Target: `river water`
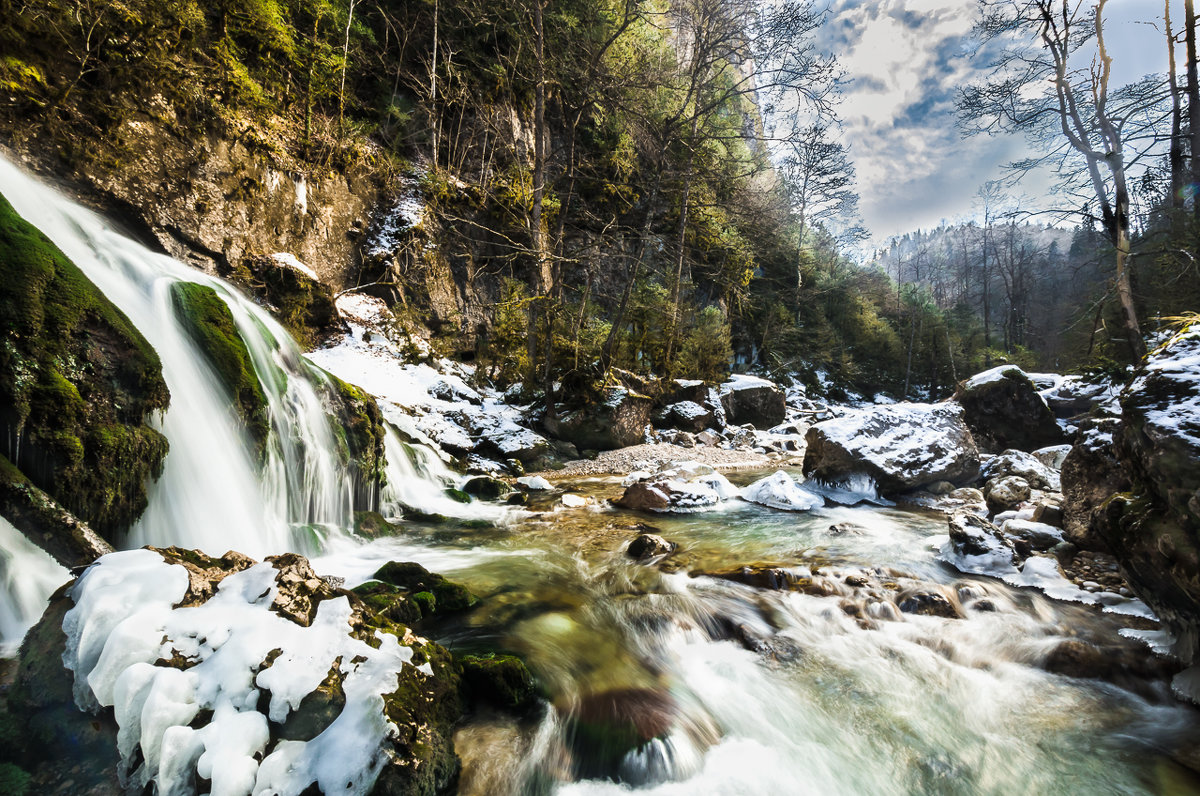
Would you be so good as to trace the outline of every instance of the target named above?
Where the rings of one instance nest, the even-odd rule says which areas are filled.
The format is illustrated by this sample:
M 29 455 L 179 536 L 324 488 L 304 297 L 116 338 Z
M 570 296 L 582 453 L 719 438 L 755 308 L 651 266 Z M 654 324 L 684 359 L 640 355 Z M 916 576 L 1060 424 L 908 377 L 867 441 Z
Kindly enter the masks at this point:
M 385 560 L 414 560 L 463 582 L 484 599 L 481 607 L 435 632 L 437 639 L 459 651 L 507 650 L 524 656 L 546 691 L 546 703 L 525 719 L 485 713 L 469 719 L 455 739 L 464 763 L 462 793 L 833 794 L 1166 794 L 1200 792 L 1193 777 L 1171 760 L 1200 741 L 1197 713 L 1172 699 L 1161 682 L 1133 681 L 1117 685 L 1050 674 L 1041 666 L 1063 640 L 1082 639 L 1116 646 L 1136 644 L 1118 635 L 1138 620 L 958 573 L 937 559 L 945 518 L 929 512 L 871 506 L 790 513 L 732 500 L 714 512 L 682 516 L 642 516 L 607 507 L 620 490 L 615 481 L 595 480 L 571 486 L 596 500 L 590 508 L 563 509 L 552 494 L 515 513 L 480 505 L 458 511 L 499 521 L 491 528 L 409 524 L 404 535 L 364 544 L 349 533 L 352 485 L 336 461 L 331 423 L 318 404 L 319 373 L 303 362 L 295 345 L 265 311 L 225 284 L 138 245 L 1 160 L 0 185 L 19 212 L 40 227 L 127 313 L 160 352 L 173 406 L 157 423 L 172 444 L 163 478 L 151 490 L 150 507 L 125 544 L 177 544 L 219 554 L 232 547 L 257 557 L 293 549 L 313 555 L 316 571 L 361 583 Z M 170 312 L 169 285 L 180 278 L 210 284 L 230 306 L 270 397 L 273 432 L 264 475 L 255 474 L 246 438 L 209 370 Z M 0 524 L 0 647 L 11 648 L 67 573 Z M 435 457 L 388 440 L 390 489 L 383 495 L 383 510 L 405 503 L 443 514 L 457 510 L 442 488 L 455 480 Z M 679 544 L 677 553 L 651 564 L 635 563 L 623 553 L 628 540 L 649 529 Z M 959 618 L 902 613 L 896 606 L 915 595 L 937 595 Z M 771 578 L 794 589 L 757 588 L 722 576 L 745 566 L 774 568 Z M 584 741 L 619 725 L 650 741 L 602 748 Z

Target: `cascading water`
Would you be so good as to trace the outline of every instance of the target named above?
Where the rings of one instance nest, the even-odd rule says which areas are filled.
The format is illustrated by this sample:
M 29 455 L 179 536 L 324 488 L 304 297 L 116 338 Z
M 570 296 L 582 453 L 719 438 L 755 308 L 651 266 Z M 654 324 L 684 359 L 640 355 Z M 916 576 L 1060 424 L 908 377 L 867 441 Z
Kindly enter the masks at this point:
M 47 596 L 69 579 L 69 572 L 28 540 L 4 518 L 0 516 L 0 658 L 15 654 L 17 645 L 26 632 L 37 620 L 45 608 Z
M 169 257 L 156 254 L 115 231 L 103 218 L 70 202 L 5 161 L 0 161 L 0 183 L 16 211 L 46 234 L 127 315 L 158 352 L 171 396 L 171 406 L 159 423 L 171 446 L 161 478 L 152 486 L 148 509 L 129 533 L 130 546 L 183 544 L 217 555 L 233 548 L 256 557 L 289 550 L 311 552 L 310 525 L 348 528 L 352 520 L 351 485 L 340 464 L 330 420 L 297 345 L 269 314 L 219 279 L 211 278 Z M 176 317 L 170 294 L 171 285 L 180 280 L 211 286 L 226 303 L 251 354 L 258 379 L 267 396 L 272 430 L 261 475 L 253 460 L 249 442 L 219 381 Z

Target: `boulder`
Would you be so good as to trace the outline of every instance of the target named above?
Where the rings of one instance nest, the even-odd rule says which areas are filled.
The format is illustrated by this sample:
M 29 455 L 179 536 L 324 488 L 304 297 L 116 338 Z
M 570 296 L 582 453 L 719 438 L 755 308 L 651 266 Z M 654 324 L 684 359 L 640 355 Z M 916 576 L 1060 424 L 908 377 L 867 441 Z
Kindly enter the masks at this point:
M 677 545 L 655 534 L 643 533 L 636 537 L 629 545 L 626 552 L 631 557 L 637 559 L 646 559 L 668 554 L 676 549 Z
M 620 499 L 615 503 L 623 508 L 660 513 L 694 513 L 708 510 L 737 495 L 737 490 L 724 476 L 705 465 L 688 462 L 658 472 L 628 486 Z
M 656 426 L 660 428 L 672 428 L 684 432 L 697 433 L 715 425 L 715 413 L 712 407 L 688 400 L 669 404 L 655 415 Z
M 1057 471 L 1061 471 L 1066 457 L 1073 446 L 1069 444 L 1050 446 L 1033 451 L 1033 455 L 1037 460 L 1050 469 Z
M 611 450 L 641 443 L 651 419 L 652 401 L 649 397 L 620 386 L 606 388 L 600 401 L 562 414 L 559 418 L 545 421 L 547 431 L 558 438 L 572 443 L 582 450 Z
M 1004 522 L 1000 530 L 1006 537 L 1028 543 L 1032 549 L 1041 551 L 1048 550 L 1063 541 L 1062 531 L 1050 525 L 1033 521 L 1011 519 Z
M 1103 400 L 1111 396 L 1112 386 L 1108 383 L 1085 382 L 1081 376 L 1066 376 L 1055 384 L 1041 390 L 1040 393 L 1056 417 L 1067 419 L 1074 418 L 1093 409 Z
M 780 470 L 772 475 L 757 481 L 742 489 L 740 494 L 743 500 L 774 508 L 790 511 L 806 511 L 823 506 L 825 501 L 821 495 L 807 489 L 802 484 L 798 484 L 787 472 Z
M 1003 365 L 981 373 L 961 383 L 953 399 L 963 407 L 965 420 L 980 448 L 985 451 L 995 452 L 1012 448 L 1028 451 L 1064 442 L 1064 435 L 1050 409 L 1026 374 L 1015 365 Z
M 210 779 L 212 792 L 241 792 L 254 783 L 273 792 L 345 792 L 348 782 L 378 793 L 435 794 L 452 787 L 460 765 L 452 745 L 454 726 L 464 710 L 458 668 L 446 650 L 418 636 L 352 594 L 333 587 L 314 573 L 305 558 L 290 554 L 258 563 L 233 552 L 219 559 L 187 549 L 146 549 L 108 554 L 89 567 L 71 587 L 60 590 L 28 640 L 9 705 L 29 728 L 46 728 L 42 751 L 46 766 L 58 766 L 85 752 L 84 745 L 98 747 L 95 763 L 119 777 L 124 792 L 190 792 L 198 778 Z M 202 767 L 200 752 L 220 743 L 220 766 Z M 336 754 L 336 768 L 319 764 Z
M 1063 526 L 1066 538 L 1083 549 L 1106 550 L 1108 545 L 1097 531 L 1100 511 L 1105 502 L 1115 494 L 1127 491 L 1130 487 L 1129 477 L 1117 460 L 1113 445 L 1112 432 L 1116 427 L 1112 424 L 1107 432 L 1099 430 L 1089 431 L 1072 449 L 1065 459 L 1061 473 L 1063 492 Z
M 1121 394 L 1121 423 L 1114 437 L 1117 466 L 1131 481 L 1130 491 L 1109 498 L 1100 508 L 1096 528 L 1117 560 L 1132 590 L 1151 607 L 1178 640 L 1174 651 L 1186 665 L 1200 658 L 1200 540 L 1200 324 L 1192 324 L 1150 355 Z
M 960 512 L 951 516 L 948 521 L 950 539 L 954 549 L 959 555 L 978 556 L 991 554 L 1007 546 L 999 529 L 992 523 L 970 512 Z M 1011 562 L 1011 551 L 1007 558 Z
M 987 482 L 984 489 L 985 498 L 990 509 L 995 513 L 1014 509 L 1030 497 L 1030 486 L 1024 479 L 1018 476 L 1002 476 Z
M 1030 487 L 1043 490 L 1058 491 L 1062 488 L 1059 473 L 1047 466 L 1034 455 L 1016 450 L 1006 450 L 1002 454 L 989 458 L 981 467 L 981 477 L 986 480 L 1015 476 L 1022 478 Z
M 850 411 L 843 417 L 814 424 L 806 434 L 807 448 L 803 467 L 805 475 L 832 484 L 854 475 L 866 475 L 874 479 L 881 494 L 896 494 L 941 481 L 963 484 L 972 482 L 979 474 L 979 456 L 972 436 L 963 421 L 961 408 L 953 404 L 928 404 L 900 403 Z
M 736 425 L 750 424 L 758 429 L 768 429 L 783 422 L 786 416 L 786 395 L 779 387 L 769 380 L 747 375 L 736 375 L 720 386 L 719 395 L 727 424 Z

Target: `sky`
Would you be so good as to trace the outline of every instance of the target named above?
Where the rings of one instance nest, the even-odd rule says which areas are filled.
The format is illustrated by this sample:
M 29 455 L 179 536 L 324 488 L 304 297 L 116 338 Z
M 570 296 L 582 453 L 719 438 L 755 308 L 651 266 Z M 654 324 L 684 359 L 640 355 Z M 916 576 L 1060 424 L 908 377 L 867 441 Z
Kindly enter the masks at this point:
M 826 46 L 837 53 L 848 80 L 839 112 L 857 174 L 861 212 L 874 246 L 897 234 L 971 216 L 976 192 L 985 181 L 1002 177 L 1002 165 L 1021 155 L 1028 146 L 1022 136 L 963 136 L 956 125 L 955 98 L 958 88 L 982 77 L 987 72 L 983 58 L 972 58 L 970 33 L 976 10 L 975 0 L 829 0 L 829 17 L 822 34 Z M 1114 82 L 1120 84 L 1153 72 L 1166 72 L 1166 50 L 1161 30 L 1162 0 L 1110 0 L 1106 8 L 1106 35 L 1113 58 Z M 1017 190 L 1035 201 L 1045 197 L 1049 179 L 1031 179 Z M 1183 15 L 1182 0 L 1172 0 L 1172 24 L 1177 30 Z

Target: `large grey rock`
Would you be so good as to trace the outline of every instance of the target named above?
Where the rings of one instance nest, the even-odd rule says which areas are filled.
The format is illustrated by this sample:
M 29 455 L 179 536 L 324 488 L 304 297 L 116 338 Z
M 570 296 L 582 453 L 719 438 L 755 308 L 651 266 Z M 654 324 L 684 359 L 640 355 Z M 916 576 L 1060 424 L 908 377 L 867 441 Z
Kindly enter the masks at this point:
M 986 452 L 996 452 L 1012 448 L 1029 451 L 1064 442 L 1064 435 L 1050 409 L 1026 374 L 1015 365 L 1005 365 L 981 373 L 961 383 L 954 398 L 964 409 L 964 418 L 980 448 Z
M 971 483 L 979 475 L 979 455 L 971 434 L 963 421 L 958 405 L 901 403 L 851 411 L 843 417 L 818 423 L 807 431 L 804 471 L 807 476 L 827 482 L 838 482 L 856 474 L 865 474 L 874 479 L 881 493 L 893 494 L 912 490 L 944 480 L 959 485 Z
M 731 425 L 740 425 L 749 424 L 759 429 L 768 429 L 783 422 L 786 416 L 786 395 L 777 385 L 765 379 L 746 375 L 736 375 L 720 386 L 720 400 L 724 411 L 726 422 Z
M 1110 498 L 1130 488 L 1129 476 L 1117 460 L 1113 445 L 1111 433 L 1098 431 L 1087 434 L 1070 452 L 1064 461 L 1061 476 L 1063 491 L 1063 526 L 1066 538 L 1083 549 L 1106 551 L 1108 546 L 1098 531 L 1101 508 Z
M 1121 424 L 1114 437 L 1116 462 L 1132 481 L 1130 491 L 1108 498 L 1099 511 L 1097 530 L 1110 547 L 1132 589 L 1144 600 L 1177 638 L 1175 652 L 1186 665 L 1200 657 L 1200 325 L 1193 326 L 1150 355 L 1121 395 Z
M 605 389 L 600 401 L 565 413 L 554 421 L 546 421 L 546 430 L 560 439 L 571 442 L 581 450 L 611 450 L 641 443 L 651 419 L 652 399 L 623 387 L 618 386 Z
M 1016 450 L 1006 450 L 1001 454 L 988 459 L 981 468 L 981 476 L 986 480 L 1011 476 L 1018 476 L 1027 482 L 1030 487 L 1043 490 L 1060 491 L 1061 485 L 1059 473 L 1045 465 L 1034 455 Z

